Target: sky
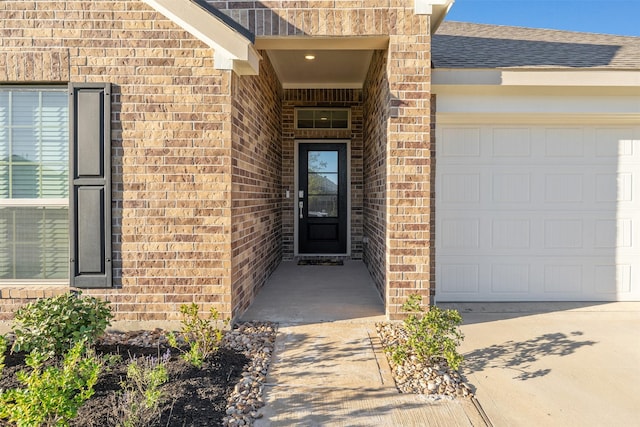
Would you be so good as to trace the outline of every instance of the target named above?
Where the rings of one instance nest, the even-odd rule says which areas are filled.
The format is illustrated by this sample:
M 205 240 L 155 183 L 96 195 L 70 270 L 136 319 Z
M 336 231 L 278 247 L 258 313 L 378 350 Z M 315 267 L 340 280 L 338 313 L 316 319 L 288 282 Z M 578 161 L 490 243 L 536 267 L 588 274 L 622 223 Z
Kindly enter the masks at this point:
M 456 21 L 552 29 L 632 36 L 640 36 L 640 0 L 456 0 L 446 18 L 447 21 Z

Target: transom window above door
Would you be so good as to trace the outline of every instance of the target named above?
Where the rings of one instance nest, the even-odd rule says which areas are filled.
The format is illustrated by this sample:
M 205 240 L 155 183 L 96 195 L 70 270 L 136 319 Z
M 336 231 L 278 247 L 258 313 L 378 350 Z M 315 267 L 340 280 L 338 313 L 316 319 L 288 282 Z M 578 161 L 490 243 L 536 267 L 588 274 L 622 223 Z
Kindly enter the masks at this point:
M 350 110 L 347 108 L 299 108 L 295 110 L 295 116 L 296 129 L 350 129 Z

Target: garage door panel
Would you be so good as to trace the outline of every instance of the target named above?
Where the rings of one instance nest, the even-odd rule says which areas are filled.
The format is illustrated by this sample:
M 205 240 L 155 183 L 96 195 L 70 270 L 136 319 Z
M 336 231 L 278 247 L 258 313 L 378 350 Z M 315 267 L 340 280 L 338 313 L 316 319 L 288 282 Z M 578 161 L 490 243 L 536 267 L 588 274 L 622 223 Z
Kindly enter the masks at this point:
M 583 129 L 579 127 L 574 127 L 570 128 L 546 128 L 544 144 L 546 158 L 583 158 L 585 154 L 584 133 Z
M 480 128 L 476 127 L 463 127 L 461 128 L 448 128 L 443 130 L 444 136 L 448 142 L 447 146 L 443 146 L 441 157 L 446 158 L 476 157 L 480 156 Z
M 595 176 L 595 201 L 600 203 L 625 202 L 633 202 L 633 176 L 631 172 L 619 173 L 610 172 L 612 173 L 597 173 Z
M 479 287 L 480 281 L 479 273 L 480 265 L 476 263 L 456 263 L 455 260 L 451 264 L 445 261 L 440 264 L 438 271 L 443 287 L 443 293 L 473 295 L 477 295 L 481 292 Z
M 633 247 L 633 242 L 638 240 L 634 238 L 634 234 L 633 219 L 629 218 L 611 219 L 595 219 L 593 226 L 593 246 L 597 249 L 612 249 L 619 248 L 628 250 L 635 249 L 639 249 Z
M 441 129 L 438 134 L 439 142 L 446 140 L 447 144 L 439 144 L 438 161 L 450 164 L 454 163 L 479 165 L 486 164 L 497 165 L 504 164 L 571 165 L 584 166 L 586 161 L 595 165 L 607 165 L 612 167 L 630 162 L 636 163 L 640 162 L 640 149 L 634 146 L 640 139 L 640 132 L 637 128 L 597 127 L 573 128 L 541 127 L 494 127 L 490 126 L 466 128 L 460 127 Z M 472 141 L 464 141 L 465 135 L 470 132 L 474 134 Z M 562 143 L 562 135 L 568 135 L 568 139 Z M 581 134 L 583 138 L 581 142 L 577 139 Z M 458 135 L 455 139 L 450 136 L 453 134 Z
M 617 264 L 610 264 L 606 258 L 589 257 L 587 263 L 583 257 L 570 258 L 559 262 L 553 257 L 537 257 L 528 263 L 516 257 L 505 257 L 493 258 L 489 263 L 487 259 L 468 257 L 469 263 L 465 264 L 450 262 L 446 258 L 441 260 L 437 274 L 439 287 L 437 294 L 437 301 L 472 301 L 476 300 L 493 301 L 530 301 L 563 300 L 588 301 L 631 300 L 637 299 L 637 294 L 633 294 L 633 279 L 638 273 L 640 267 L 633 259 L 622 260 Z
M 544 245 L 545 249 L 580 249 L 584 247 L 583 224 L 582 220 L 578 219 L 550 219 L 544 221 Z
M 603 158 L 611 158 L 616 161 L 621 160 L 628 160 L 634 157 L 633 143 L 634 137 L 634 129 L 630 128 L 598 128 L 595 130 L 596 136 L 596 157 Z
M 437 297 L 439 301 L 460 301 L 629 300 L 640 299 L 640 225 L 640 185 L 636 182 L 640 174 L 640 127 L 576 126 L 485 126 L 444 126 L 450 130 L 438 132 L 436 192 L 436 265 Z M 446 156 L 441 155 L 441 147 L 445 146 L 454 137 L 457 143 L 450 147 Z M 472 138 L 468 145 L 463 141 L 466 137 Z
M 441 229 L 440 233 L 442 241 L 441 245 L 444 250 L 453 250 L 468 249 L 475 250 L 480 249 L 480 221 L 476 218 L 449 218 L 441 221 Z
M 594 282 L 594 293 L 614 296 L 619 295 L 630 295 L 632 290 L 631 285 L 631 274 L 633 267 L 631 264 L 602 264 L 593 266 Z M 611 286 L 612 281 L 616 286 Z
M 519 204 L 526 203 L 531 203 L 531 174 L 526 172 L 505 172 L 497 171 L 492 175 L 491 192 L 491 201 L 494 203 L 515 203 Z
M 640 255 L 640 227 L 634 226 L 634 219 L 630 217 L 617 219 L 603 213 L 592 213 L 560 212 L 550 215 L 544 212 L 533 212 L 524 210 L 507 213 L 500 211 L 458 211 L 450 211 L 446 218 L 441 219 L 436 237 L 438 255 L 518 254 L 524 256 L 537 256 L 547 254 L 556 256 L 569 255 L 590 255 L 616 257 L 616 249 L 622 249 L 627 253 Z
M 584 283 L 583 272 L 583 260 L 575 260 L 579 262 L 574 264 L 563 263 L 544 264 L 544 268 L 543 294 L 553 293 L 560 294 L 580 294 Z
M 481 181 L 479 173 L 448 173 L 441 176 L 441 183 L 440 187 L 443 194 L 442 198 L 444 203 L 480 203 L 480 183 Z
M 531 236 L 532 224 L 529 219 L 522 219 L 522 217 L 516 217 L 512 218 L 496 218 L 491 220 L 491 231 L 490 248 L 498 250 L 510 250 L 519 249 L 529 251 L 532 247 L 532 241 Z
M 497 159 L 527 159 L 531 157 L 532 150 L 531 143 L 531 132 L 529 128 L 525 127 L 512 127 L 510 128 L 496 128 L 492 129 L 491 139 L 489 143 L 491 150 L 490 155 Z
M 500 206 L 501 209 L 517 209 L 527 205 L 527 209 L 540 209 L 544 205 L 543 210 L 561 210 L 575 209 L 580 211 L 597 209 L 618 210 L 620 202 L 627 208 L 635 207 L 640 209 L 640 185 L 635 185 L 638 178 L 634 176 L 632 167 L 625 167 L 619 172 L 595 165 L 586 165 L 580 168 L 574 166 L 556 167 L 533 166 L 505 167 L 494 166 L 472 167 L 464 165 L 444 164 L 438 163 L 438 169 L 461 169 L 460 173 L 443 173 L 438 175 L 437 188 L 441 208 L 452 209 L 473 203 L 475 208 L 490 209 Z M 635 169 L 640 169 L 640 165 L 636 165 Z
M 531 273 L 531 265 L 524 263 L 512 263 L 510 264 L 498 261 L 491 265 L 491 292 L 494 294 L 506 293 L 504 294 L 522 294 L 525 298 L 530 291 Z

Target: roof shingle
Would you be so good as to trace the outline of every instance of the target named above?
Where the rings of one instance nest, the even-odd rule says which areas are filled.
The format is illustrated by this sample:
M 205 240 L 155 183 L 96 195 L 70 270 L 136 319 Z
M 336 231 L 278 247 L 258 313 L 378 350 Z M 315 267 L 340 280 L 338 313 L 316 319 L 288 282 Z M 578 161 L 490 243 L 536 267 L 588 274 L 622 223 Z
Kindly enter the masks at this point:
M 478 68 L 482 69 L 503 68 L 533 68 L 556 69 L 577 68 L 600 69 L 640 70 L 640 37 L 632 37 L 517 27 L 455 22 L 443 22 L 432 40 L 432 60 L 434 68 Z

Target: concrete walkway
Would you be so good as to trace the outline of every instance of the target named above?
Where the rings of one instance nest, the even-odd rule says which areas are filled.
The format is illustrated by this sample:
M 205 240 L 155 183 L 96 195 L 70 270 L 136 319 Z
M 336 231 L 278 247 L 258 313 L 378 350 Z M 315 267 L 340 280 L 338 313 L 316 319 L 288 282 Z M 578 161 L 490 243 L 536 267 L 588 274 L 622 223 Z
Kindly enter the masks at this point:
M 280 323 L 276 347 L 265 390 L 266 405 L 261 411 L 263 417 L 256 422 L 255 426 L 483 426 L 484 422 L 470 400 L 430 400 L 424 396 L 399 394 L 394 384 L 386 358 L 380 347 L 375 328 L 375 322 L 385 320 L 382 303 L 364 265 L 359 262 L 349 261 L 343 266 L 298 266 L 292 262 L 284 262 L 272 276 L 242 320 L 267 320 Z
M 509 303 L 444 304 L 442 306 L 459 309 L 464 319 L 463 332 L 466 336 L 460 350 L 465 354 L 464 372 L 471 384 L 477 388 L 476 395 L 494 426 L 640 426 L 640 302 L 618 303 Z

